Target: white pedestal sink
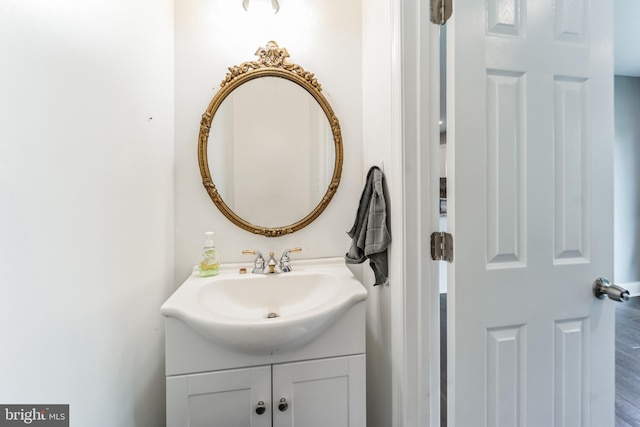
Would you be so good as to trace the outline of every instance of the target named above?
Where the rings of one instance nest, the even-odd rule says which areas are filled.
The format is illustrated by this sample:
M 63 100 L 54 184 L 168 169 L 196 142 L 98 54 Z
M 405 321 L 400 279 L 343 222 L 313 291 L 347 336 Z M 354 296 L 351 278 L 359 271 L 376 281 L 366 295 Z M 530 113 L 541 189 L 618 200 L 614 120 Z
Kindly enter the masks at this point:
M 200 278 L 195 272 L 160 308 L 165 317 L 178 319 L 206 340 L 229 351 L 257 355 L 271 355 L 297 349 L 309 343 L 328 329 L 351 308 L 366 298 L 367 292 L 346 266 L 342 257 L 310 260 L 297 260 L 292 263 L 293 271 L 286 273 L 261 275 L 250 273 L 251 269 L 245 274 L 239 273 L 241 267 L 247 267 L 247 263 L 222 265 L 219 276 Z

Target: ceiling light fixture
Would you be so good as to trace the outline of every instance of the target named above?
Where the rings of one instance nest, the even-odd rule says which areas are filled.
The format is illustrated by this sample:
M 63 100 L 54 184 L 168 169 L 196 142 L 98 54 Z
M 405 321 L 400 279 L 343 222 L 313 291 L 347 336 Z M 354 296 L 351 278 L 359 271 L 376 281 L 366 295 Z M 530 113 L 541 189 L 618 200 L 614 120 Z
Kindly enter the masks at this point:
M 280 9 L 280 0 L 243 0 L 242 3 L 243 7 L 247 12 L 249 11 L 250 3 L 253 5 L 252 8 L 258 8 L 264 10 L 266 10 L 270 8 L 273 13 L 277 13 Z M 269 5 L 270 2 L 270 7 Z

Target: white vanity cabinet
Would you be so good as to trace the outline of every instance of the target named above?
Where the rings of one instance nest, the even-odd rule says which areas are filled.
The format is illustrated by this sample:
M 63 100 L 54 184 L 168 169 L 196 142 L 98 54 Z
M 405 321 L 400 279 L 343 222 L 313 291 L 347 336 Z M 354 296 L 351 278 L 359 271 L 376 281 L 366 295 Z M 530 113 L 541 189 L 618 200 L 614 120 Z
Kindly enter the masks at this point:
M 202 278 L 195 273 L 160 307 L 165 319 L 165 340 L 167 399 L 167 427 L 366 427 L 365 343 L 365 307 L 366 291 L 349 270 L 342 258 L 297 261 L 294 272 L 276 275 L 252 275 L 238 273 L 243 264 L 222 264 L 218 276 Z
M 351 356 L 337 357 L 271 365 L 167 377 L 167 427 L 327 427 L 365 427 L 365 358 L 364 353 Z

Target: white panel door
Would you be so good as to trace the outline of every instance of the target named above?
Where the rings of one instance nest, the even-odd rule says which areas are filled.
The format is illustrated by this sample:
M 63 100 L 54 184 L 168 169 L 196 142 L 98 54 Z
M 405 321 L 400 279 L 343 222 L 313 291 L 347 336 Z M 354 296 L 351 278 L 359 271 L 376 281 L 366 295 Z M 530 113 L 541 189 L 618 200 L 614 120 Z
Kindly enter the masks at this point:
M 613 274 L 612 215 L 613 117 L 612 10 L 611 0 L 454 0 L 454 14 L 447 31 L 449 46 L 449 107 L 448 116 L 449 228 L 455 239 L 454 263 L 449 266 L 448 418 L 450 427 L 606 427 L 614 425 L 614 302 L 593 298 L 591 287 L 596 278 Z

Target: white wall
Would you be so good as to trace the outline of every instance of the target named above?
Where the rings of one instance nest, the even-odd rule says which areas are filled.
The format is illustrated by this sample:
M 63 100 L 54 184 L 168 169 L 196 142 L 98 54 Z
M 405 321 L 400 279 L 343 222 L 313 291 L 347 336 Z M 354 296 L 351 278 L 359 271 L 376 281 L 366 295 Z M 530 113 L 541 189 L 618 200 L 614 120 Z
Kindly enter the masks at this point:
M 361 2 L 345 2 L 338 0 L 310 1 L 284 1 L 278 14 L 257 18 L 244 12 L 240 1 L 216 0 L 180 0 L 175 7 L 175 84 L 176 230 L 176 287 L 189 275 L 193 265 L 197 263 L 203 242 L 203 233 L 208 230 L 215 231 L 222 262 L 252 261 L 251 257 L 240 254 L 243 249 L 257 249 L 264 253 L 272 250 L 278 255 L 286 248 L 301 246 L 304 251 L 291 259 L 344 255 L 350 246 L 347 232 L 353 223 L 363 181 L 362 152 L 362 49 Z M 314 73 L 340 121 L 344 144 L 344 162 L 341 183 L 330 205 L 317 220 L 307 227 L 291 235 L 275 238 L 256 236 L 233 225 L 217 209 L 202 186 L 197 159 L 197 146 L 200 118 L 230 66 L 256 59 L 254 52 L 270 40 L 274 40 L 291 54 L 289 60 Z M 287 182 L 258 182 L 256 191 L 286 191 Z
M 640 77 L 615 76 L 615 144 L 614 195 L 614 271 L 615 281 L 619 283 L 640 282 L 640 214 Z
M 391 19 L 392 1 L 387 0 L 363 1 L 363 60 L 364 72 L 362 76 L 363 92 L 363 136 L 365 147 L 363 154 L 364 174 L 372 166 L 376 165 L 384 169 L 390 191 L 388 203 L 391 209 L 390 215 L 393 222 L 391 226 L 392 242 L 389 252 L 390 270 L 390 285 L 374 287 L 368 285 L 367 314 L 367 372 L 367 421 L 369 427 L 387 427 L 393 425 L 394 383 L 392 320 L 392 286 L 402 286 L 393 266 L 395 251 L 400 241 L 401 231 L 395 227 L 402 216 L 401 211 L 401 195 L 395 193 L 400 172 L 394 169 L 393 155 L 397 142 L 393 133 L 393 113 L 394 105 L 392 87 L 392 53 L 394 49 L 393 31 Z M 364 284 L 370 284 L 372 275 L 368 266 L 364 270 Z
M 164 384 L 163 321 L 158 308 L 173 289 L 173 141 L 172 0 L 3 0 L 0 4 L 0 272 L 0 403 L 70 403 L 72 426 L 158 427 L 164 424 Z
M 614 71 L 616 75 L 631 76 L 640 76 L 640 55 L 637 54 L 637 42 L 640 38 L 640 26 L 638 26 L 638 16 L 640 16 L 640 3 L 636 0 L 613 0 L 614 16 Z
M 203 231 L 214 229 L 224 262 L 243 260 L 242 248 L 280 251 L 300 244 L 304 257 L 343 256 L 350 244 L 346 232 L 351 226 L 368 166 L 384 163 L 393 189 L 398 189 L 402 170 L 393 170 L 398 141 L 393 138 L 391 66 L 393 51 L 390 2 L 286 1 L 278 15 L 257 21 L 232 2 L 220 0 L 182 0 L 174 6 L 172 0 L 59 0 L 7 0 L 0 3 L 0 162 L 0 277 L 3 293 L 0 303 L 0 333 L 7 344 L 0 353 L 0 403 L 71 403 L 72 425 L 156 427 L 164 424 L 163 324 L 158 307 L 184 279 L 199 256 Z M 341 122 L 345 157 L 341 186 L 328 209 L 313 224 L 289 237 L 269 238 L 251 235 L 228 222 L 215 207 L 201 185 L 196 153 L 199 118 L 229 66 L 253 59 L 253 52 L 271 38 L 290 51 L 291 60 L 314 72 Z M 368 287 L 368 408 L 370 425 L 391 426 L 393 389 L 390 290 L 382 287 L 372 288 L 369 267 L 355 268 Z M 396 224 L 401 215 L 402 195 L 391 196 Z M 392 276 L 400 264 L 392 259 Z
M 403 381 L 401 359 L 395 354 L 391 331 L 391 299 L 393 286 L 397 295 L 402 295 L 402 209 L 399 122 L 392 123 L 392 116 L 400 107 L 394 103 L 394 91 L 400 88 L 392 86 L 392 63 L 397 52 L 392 39 L 392 1 L 345 2 L 338 0 L 283 2 L 279 14 L 254 21 L 234 2 L 205 0 L 181 0 L 175 7 L 176 72 L 176 287 L 187 276 L 198 259 L 204 230 L 213 229 L 216 233 L 216 241 L 224 262 L 251 260 L 241 255 L 242 248 L 278 252 L 289 247 L 302 246 L 304 251 L 299 257 L 342 256 L 350 246 L 346 231 L 351 228 L 366 173 L 371 165 L 384 166 L 390 189 L 393 243 L 390 259 L 391 285 L 372 287 L 373 276 L 368 265 L 353 269 L 368 289 L 367 312 L 367 417 L 369 427 L 387 427 L 393 425 L 394 400 L 402 402 L 401 391 L 393 388 Z M 290 236 L 270 238 L 253 235 L 240 229 L 226 220 L 213 204 L 201 184 L 196 151 L 200 118 L 229 66 L 253 59 L 256 49 L 272 39 L 289 51 L 292 61 L 315 73 L 340 122 L 344 141 L 344 164 L 341 184 L 329 207 L 314 223 Z M 269 183 L 261 183 L 260 190 L 269 191 Z M 271 183 L 276 190 L 280 183 Z

